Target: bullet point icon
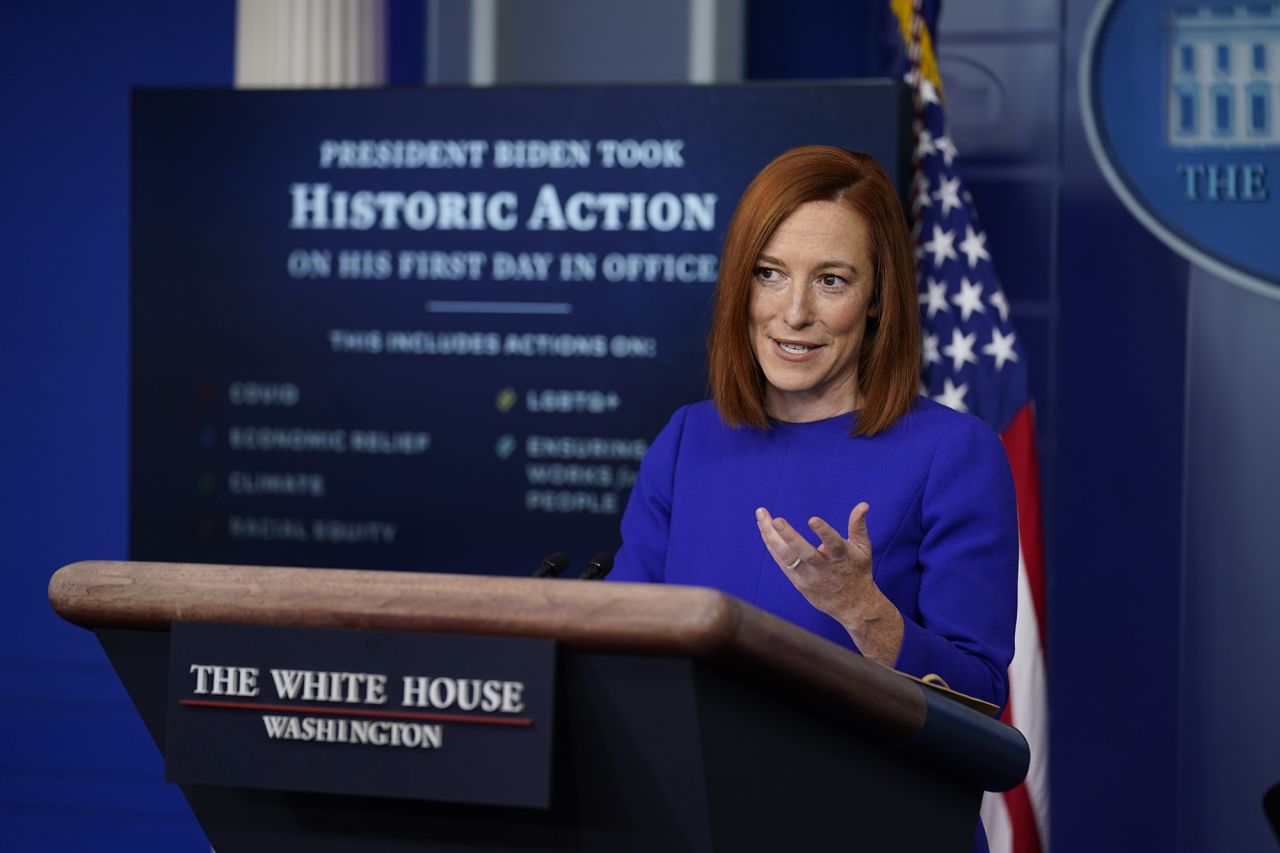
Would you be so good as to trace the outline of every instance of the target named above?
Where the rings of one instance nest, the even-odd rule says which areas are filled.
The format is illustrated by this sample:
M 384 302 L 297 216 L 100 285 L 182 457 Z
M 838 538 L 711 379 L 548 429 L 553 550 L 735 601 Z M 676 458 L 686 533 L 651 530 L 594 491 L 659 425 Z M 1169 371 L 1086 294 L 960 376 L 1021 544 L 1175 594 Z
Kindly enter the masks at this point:
M 510 411 L 517 401 L 517 396 L 515 388 L 507 387 L 500 390 L 496 396 L 495 401 L 495 406 L 500 412 L 505 414 Z
M 495 445 L 495 452 L 498 457 L 502 459 L 508 459 L 516 448 L 516 439 L 510 434 L 503 434 L 497 441 Z
M 212 473 L 207 471 L 200 474 L 198 478 L 198 486 L 200 491 L 205 494 L 211 493 L 214 489 L 216 485 L 216 478 Z
M 216 430 L 212 427 L 205 427 L 199 431 L 199 443 L 202 449 L 211 449 L 216 441 Z

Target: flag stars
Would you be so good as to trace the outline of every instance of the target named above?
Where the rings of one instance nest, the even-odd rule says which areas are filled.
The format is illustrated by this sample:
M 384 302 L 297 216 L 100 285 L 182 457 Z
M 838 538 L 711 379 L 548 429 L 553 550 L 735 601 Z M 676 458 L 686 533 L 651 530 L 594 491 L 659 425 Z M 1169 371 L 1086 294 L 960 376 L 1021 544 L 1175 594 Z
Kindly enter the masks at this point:
M 991 356 L 996 360 L 996 370 L 1001 370 L 1006 361 L 1018 361 L 1018 356 L 1014 349 L 1016 334 L 1011 331 L 1007 336 L 1002 334 L 998 328 L 992 328 L 992 341 L 982 348 L 982 353 Z
M 1008 302 L 1002 290 L 998 288 L 987 299 L 988 303 L 997 310 L 1000 316 L 1001 322 L 1007 322 L 1010 309 Z
M 916 109 L 911 125 L 913 180 L 905 194 L 912 221 L 912 248 L 916 258 L 920 331 L 920 395 L 952 409 L 990 419 L 1004 419 L 1011 394 L 1025 398 L 1023 346 L 1013 330 L 1010 299 L 997 281 L 987 234 L 973 207 L 974 199 L 957 172 L 958 152 L 944 116 L 942 84 L 936 79 L 928 80 L 909 56 L 907 79 Z
M 968 412 L 968 407 L 964 400 L 968 390 L 968 383 L 962 383 L 957 387 L 949 377 L 944 379 L 944 387 L 943 392 L 932 399 L 959 412 Z
M 930 104 L 939 104 L 940 100 L 936 86 L 928 78 L 920 77 L 919 93 L 924 102 Z
M 922 347 L 922 359 L 923 365 L 937 364 L 941 363 L 941 356 L 939 352 L 939 337 L 935 334 L 927 334 L 923 336 Z
M 986 313 L 981 297 L 984 286 L 980 283 L 970 282 L 967 277 L 962 277 L 959 292 L 951 297 L 951 302 L 960 309 L 962 322 L 967 322 L 973 313 Z
M 958 328 L 953 328 L 951 343 L 942 349 L 942 353 L 952 360 L 952 371 L 957 372 L 967 363 L 977 364 L 977 358 L 973 351 L 976 341 L 976 331 L 964 336 Z
M 986 237 L 985 232 L 975 233 L 972 226 L 966 225 L 966 235 L 959 248 L 966 256 L 970 268 L 974 267 L 979 259 L 990 261 L 990 255 L 985 247 Z
M 932 135 L 929 130 L 922 128 L 919 132 L 915 151 L 915 155 L 918 159 L 922 159 L 927 156 L 935 152 Z
M 940 202 L 942 209 L 942 216 L 946 217 L 952 209 L 960 208 L 962 204 L 959 194 L 961 180 L 957 177 L 949 179 L 942 179 L 939 183 L 937 191 L 932 194 L 932 198 Z
M 934 141 L 934 146 L 937 151 L 943 154 L 945 164 L 950 167 L 958 152 L 957 148 L 947 135 L 937 137 Z
M 957 260 L 958 256 L 954 246 L 955 232 L 951 230 L 945 231 L 934 223 L 932 227 L 932 238 L 923 245 L 925 251 L 933 256 L 932 265 L 936 268 L 941 266 L 944 260 Z
M 921 179 L 917 183 L 915 195 L 913 201 L 913 212 L 917 212 L 924 207 L 931 207 L 932 205 L 928 179 L 921 175 Z
M 949 312 L 946 297 L 947 286 L 945 281 L 939 282 L 929 276 L 926 286 L 927 293 L 919 294 L 918 299 L 921 305 L 926 305 L 926 313 L 927 319 L 932 319 L 938 311 Z

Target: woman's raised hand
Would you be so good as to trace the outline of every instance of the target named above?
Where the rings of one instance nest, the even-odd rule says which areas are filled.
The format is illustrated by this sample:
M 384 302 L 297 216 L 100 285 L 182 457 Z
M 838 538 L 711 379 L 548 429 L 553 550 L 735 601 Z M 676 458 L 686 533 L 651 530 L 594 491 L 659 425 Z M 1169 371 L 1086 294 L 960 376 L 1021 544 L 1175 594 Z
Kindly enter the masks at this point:
M 824 520 L 814 516 L 807 523 L 822 542 L 816 549 L 783 518 L 775 518 L 763 507 L 756 509 L 756 521 L 764 544 L 793 585 L 813 606 L 842 623 L 864 656 L 892 666 L 901 647 L 903 627 L 901 614 L 876 585 L 872 576 L 872 550 L 866 524 L 869 505 L 862 501 L 849 513 L 847 538 L 843 537 Z

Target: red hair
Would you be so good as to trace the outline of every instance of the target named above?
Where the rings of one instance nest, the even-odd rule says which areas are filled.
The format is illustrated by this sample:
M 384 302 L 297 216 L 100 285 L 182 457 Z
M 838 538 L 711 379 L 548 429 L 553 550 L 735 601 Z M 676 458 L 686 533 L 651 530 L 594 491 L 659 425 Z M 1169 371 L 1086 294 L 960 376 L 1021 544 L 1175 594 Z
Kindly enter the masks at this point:
M 749 312 L 757 259 L 779 225 L 801 205 L 820 200 L 848 205 L 867 227 L 874 282 L 866 328 L 858 358 L 858 379 L 863 405 L 852 434 L 871 436 L 887 428 L 910 409 L 919 387 L 920 337 L 914 262 L 903 207 L 888 177 L 869 155 L 827 146 L 807 146 L 789 150 L 765 166 L 746 189 L 729 224 L 720 263 L 712 325 L 708 341 L 710 389 L 722 417 L 730 425 L 770 428 L 764 405 L 765 379 L 751 345 Z

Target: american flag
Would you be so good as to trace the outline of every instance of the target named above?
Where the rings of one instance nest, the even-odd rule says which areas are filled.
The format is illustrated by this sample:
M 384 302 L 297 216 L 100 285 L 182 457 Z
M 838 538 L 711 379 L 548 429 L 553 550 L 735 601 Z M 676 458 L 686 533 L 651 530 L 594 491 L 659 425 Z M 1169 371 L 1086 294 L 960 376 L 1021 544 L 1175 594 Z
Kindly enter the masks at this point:
M 1014 474 L 1019 518 L 1020 547 L 1015 655 L 1010 667 L 1010 697 L 1001 719 L 1023 731 L 1032 751 L 1027 780 L 1009 793 L 985 795 L 981 813 L 992 853 L 1048 853 L 1048 716 L 1045 668 L 1045 590 L 1037 457 L 1032 403 L 1029 396 L 1025 352 L 1013 326 L 1009 304 L 995 274 L 987 242 L 971 198 L 957 171 L 957 150 L 949 136 L 933 39 L 938 9 L 937 0 L 890 0 L 891 10 L 906 45 L 906 81 L 911 87 L 915 106 L 912 197 L 911 202 L 923 336 L 922 392 L 947 406 L 979 416 L 1000 433 Z

